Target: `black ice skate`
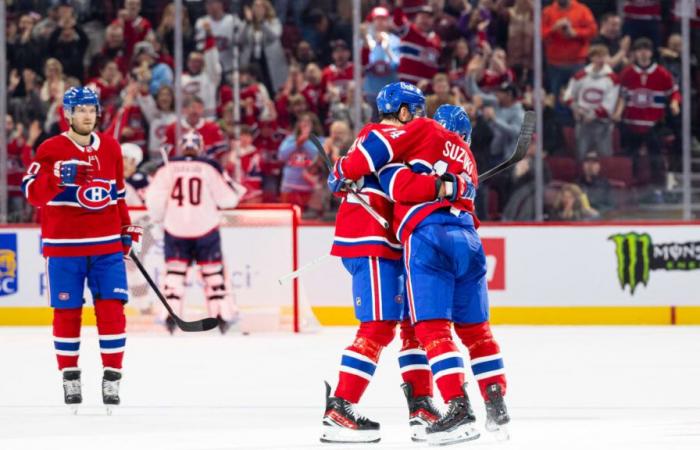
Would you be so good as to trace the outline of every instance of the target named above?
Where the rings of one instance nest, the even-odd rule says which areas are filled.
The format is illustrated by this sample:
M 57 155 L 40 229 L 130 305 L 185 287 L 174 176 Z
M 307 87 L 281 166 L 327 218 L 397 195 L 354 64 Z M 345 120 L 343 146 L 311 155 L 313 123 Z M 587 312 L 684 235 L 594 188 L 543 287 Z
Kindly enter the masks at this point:
M 77 368 L 69 368 L 63 370 L 63 378 L 64 400 L 65 404 L 70 406 L 73 414 L 77 414 L 78 406 L 82 403 L 81 384 L 81 370 Z
M 120 404 L 119 390 L 119 386 L 122 376 L 121 372 L 115 369 L 105 368 L 104 371 L 102 383 L 102 391 L 103 403 L 106 407 L 108 416 L 112 414 L 112 408 Z
M 404 383 L 401 386 L 408 403 L 409 413 L 409 424 L 411 432 L 411 439 L 415 442 L 421 442 L 426 441 L 426 428 L 436 422 L 441 416 L 440 412 L 433 403 L 432 398 L 428 396 L 414 397 L 412 384 Z
M 166 328 L 171 335 L 173 335 L 177 326 L 174 318 L 170 315 L 169 314 L 165 321 L 165 324 Z
M 380 425 L 359 414 L 355 409 L 355 405 L 343 399 L 329 396 L 331 389 L 329 384 L 325 382 L 326 390 L 326 408 L 323 420 L 323 429 L 320 441 L 324 443 L 375 443 L 380 441 Z
M 224 320 L 221 315 L 218 315 L 216 319 L 217 319 L 218 323 L 218 327 L 222 335 L 226 334 L 229 329 L 231 325 L 228 321 Z
M 505 440 L 510 439 L 506 425 L 511 421 L 507 410 L 500 385 L 495 383 L 488 386 L 486 389 L 489 400 L 485 401 L 487 415 L 485 427 L 487 431 L 494 433 L 498 440 Z
M 448 402 L 448 411 L 436 422 L 426 429 L 427 438 L 429 445 L 449 445 L 476 439 L 481 435 L 472 425 L 476 420 L 470 404 L 466 389 L 466 382 L 462 388 L 464 395 L 453 399 Z

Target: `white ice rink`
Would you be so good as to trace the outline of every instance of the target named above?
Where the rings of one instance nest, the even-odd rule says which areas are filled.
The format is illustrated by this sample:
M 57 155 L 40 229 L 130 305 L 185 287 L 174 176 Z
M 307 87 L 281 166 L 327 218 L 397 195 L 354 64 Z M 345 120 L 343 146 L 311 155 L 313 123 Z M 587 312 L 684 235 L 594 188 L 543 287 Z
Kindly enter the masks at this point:
M 0 328 L 0 339 L 3 364 L 0 373 L 0 450 L 223 450 L 234 449 L 379 448 L 406 449 L 424 447 L 410 442 L 396 356 L 396 342 L 382 354 L 382 361 L 359 409 L 382 425 L 382 442 L 375 445 L 330 446 L 317 442 L 324 405 L 323 379 L 335 384 L 340 352 L 352 339 L 352 328 L 329 329 L 306 335 L 278 334 L 222 337 L 216 333 L 202 335 L 130 334 L 128 339 L 121 407 L 109 418 L 101 407 L 99 360 L 95 328 L 84 329 L 81 351 L 84 405 L 76 417 L 62 403 L 60 373 L 56 370 L 50 328 Z M 651 449 L 700 449 L 700 327 L 495 327 L 496 336 L 500 340 L 509 378 L 508 404 L 512 415 L 511 441 L 501 444 L 485 433 L 479 440 L 449 448 L 477 448 L 551 450 L 592 449 L 638 450 Z M 480 422 L 483 426 L 483 405 L 473 383 L 470 394 Z

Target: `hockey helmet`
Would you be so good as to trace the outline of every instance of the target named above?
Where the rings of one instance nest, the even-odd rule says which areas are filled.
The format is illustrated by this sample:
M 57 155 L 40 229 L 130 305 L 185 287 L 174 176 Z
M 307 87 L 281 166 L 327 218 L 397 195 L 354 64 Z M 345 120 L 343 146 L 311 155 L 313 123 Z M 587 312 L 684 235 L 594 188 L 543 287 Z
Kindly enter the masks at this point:
M 138 166 L 143 160 L 143 152 L 141 148 L 137 145 L 133 143 L 121 143 L 122 157 L 133 160 L 135 162 L 135 166 Z
M 65 112 L 70 114 L 76 106 L 83 105 L 95 105 L 98 115 L 101 113 L 101 108 L 98 94 L 93 89 L 86 87 L 71 87 L 63 94 L 63 108 Z
M 448 104 L 443 104 L 437 108 L 432 118 L 445 128 L 460 135 L 467 143 L 471 144 L 471 135 L 472 127 L 470 119 L 464 109 L 460 106 Z
M 185 132 L 182 136 L 180 142 L 180 151 L 184 153 L 185 152 L 194 153 L 198 155 L 203 152 L 204 145 L 202 135 L 193 129 Z
M 376 100 L 378 111 L 383 114 L 397 113 L 404 104 L 408 107 L 410 113 L 415 116 L 421 116 L 425 110 L 425 97 L 422 91 L 417 87 L 409 83 L 403 82 L 397 82 L 386 85 L 379 93 Z

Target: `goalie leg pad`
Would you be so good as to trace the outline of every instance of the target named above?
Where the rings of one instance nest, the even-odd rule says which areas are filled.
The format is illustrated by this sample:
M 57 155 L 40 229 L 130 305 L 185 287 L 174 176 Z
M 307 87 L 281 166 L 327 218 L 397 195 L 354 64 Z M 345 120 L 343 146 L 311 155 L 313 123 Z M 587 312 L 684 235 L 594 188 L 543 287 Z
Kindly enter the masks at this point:
M 72 308 L 70 309 L 54 309 L 53 326 L 54 345 L 59 369 L 78 367 L 78 363 L 80 343 L 82 308 Z
M 505 395 L 507 386 L 503 361 L 500 352 L 500 347 L 494 338 L 488 321 L 474 324 L 455 324 L 455 330 L 461 341 L 469 350 L 471 361 L 471 367 L 475 377 L 478 382 L 482 396 L 485 400 L 489 399 L 487 391 L 487 387 L 492 384 L 496 383 L 500 385 L 502 395 Z
M 345 349 L 342 356 L 338 383 L 334 396 L 339 397 L 352 403 L 358 403 L 374 374 L 382 349 L 388 345 L 394 338 L 396 325 L 396 321 L 373 321 L 361 323 L 353 343 Z
M 408 319 L 404 319 L 400 325 L 400 335 L 402 343 L 402 347 L 398 356 L 398 360 L 403 381 L 411 385 L 414 397 L 433 396 L 433 390 L 432 375 L 426 352 L 421 346 L 415 335 L 415 330 Z
M 182 300 L 184 295 L 186 278 L 189 261 L 178 259 L 168 259 L 166 262 L 166 273 L 164 278 L 163 293 L 170 307 L 181 315 L 183 310 L 183 304 Z M 163 310 L 163 319 L 168 316 L 167 310 Z
M 452 338 L 451 323 L 446 320 L 427 320 L 415 324 L 416 336 L 426 351 L 428 359 L 435 382 L 445 402 L 464 395 L 462 388 L 465 377 L 464 360 Z
M 115 369 L 121 369 L 123 359 L 126 340 L 126 336 L 125 331 L 126 321 L 124 313 L 124 303 L 118 300 L 106 299 L 95 300 L 95 310 L 101 355 L 103 366 Z

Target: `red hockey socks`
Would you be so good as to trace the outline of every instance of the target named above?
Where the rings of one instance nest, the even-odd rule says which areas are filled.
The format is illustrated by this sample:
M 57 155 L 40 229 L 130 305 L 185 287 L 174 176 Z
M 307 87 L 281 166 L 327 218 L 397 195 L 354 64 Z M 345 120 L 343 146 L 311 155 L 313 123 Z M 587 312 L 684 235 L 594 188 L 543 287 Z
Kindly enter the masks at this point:
M 343 352 L 339 374 L 339 380 L 334 395 L 352 403 L 358 403 L 373 376 L 382 349 L 390 343 L 394 336 L 396 321 L 374 321 L 361 323 L 354 342 Z
M 124 312 L 124 305 L 122 301 L 116 300 L 95 300 L 95 310 L 101 355 L 104 368 L 121 369 L 126 339 L 125 329 L 126 323 Z
M 463 343 L 468 349 L 470 354 L 472 371 L 478 383 L 483 399 L 488 400 L 486 388 L 493 383 L 499 383 L 504 396 L 506 392 L 506 382 L 504 366 L 499 347 L 492 334 L 489 322 L 484 322 L 477 324 L 455 324 L 455 331 Z
M 403 381 L 411 385 L 413 389 L 413 393 L 414 397 L 433 396 L 433 390 L 432 375 L 426 353 L 421 347 L 415 335 L 415 331 L 409 320 L 403 320 L 400 325 L 400 334 L 402 345 L 398 359 Z
M 54 344 L 59 370 L 70 368 L 78 367 L 78 363 L 80 343 L 82 308 L 75 308 L 73 309 L 54 309 L 53 320 L 53 328 Z
M 448 320 L 429 320 L 416 323 L 414 327 L 416 335 L 426 352 L 434 379 L 445 402 L 464 395 L 462 388 L 465 378 L 465 374 L 463 357 L 452 339 L 451 324 Z

